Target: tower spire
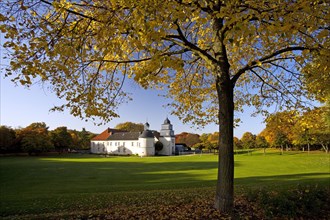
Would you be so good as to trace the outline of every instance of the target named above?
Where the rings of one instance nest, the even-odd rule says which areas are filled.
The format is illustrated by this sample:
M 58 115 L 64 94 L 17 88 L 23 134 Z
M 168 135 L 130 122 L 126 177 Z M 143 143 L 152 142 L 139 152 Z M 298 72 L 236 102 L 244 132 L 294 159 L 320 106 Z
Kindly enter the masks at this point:
M 148 122 L 147 121 L 144 125 L 144 130 L 146 131 L 147 129 L 148 131 L 150 126 Z

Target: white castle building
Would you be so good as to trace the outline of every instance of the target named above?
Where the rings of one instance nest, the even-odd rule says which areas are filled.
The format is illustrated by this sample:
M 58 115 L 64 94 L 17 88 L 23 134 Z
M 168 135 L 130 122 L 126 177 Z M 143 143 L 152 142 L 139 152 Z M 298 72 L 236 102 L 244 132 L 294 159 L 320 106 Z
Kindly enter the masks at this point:
M 100 154 L 130 155 L 133 154 L 141 156 L 168 155 L 175 155 L 175 137 L 173 127 L 169 119 L 167 117 L 164 122 L 161 126 L 160 132 L 149 130 L 150 125 L 147 122 L 144 126 L 144 132 L 129 132 L 121 130 L 108 128 L 100 134 L 95 137 L 91 140 L 91 153 Z

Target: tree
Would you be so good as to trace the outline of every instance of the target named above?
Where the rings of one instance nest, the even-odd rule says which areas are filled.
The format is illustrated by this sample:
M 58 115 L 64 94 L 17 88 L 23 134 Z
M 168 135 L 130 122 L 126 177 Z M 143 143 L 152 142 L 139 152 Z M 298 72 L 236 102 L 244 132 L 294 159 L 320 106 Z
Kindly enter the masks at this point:
M 144 125 L 141 123 L 125 122 L 124 123 L 120 123 L 115 126 L 115 129 L 123 130 L 131 132 L 142 132 L 144 129 Z
M 193 146 L 198 143 L 200 143 L 199 135 L 198 134 L 188 133 L 187 138 L 186 136 L 186 140 L 185 142 L 187 146 L 191 148 Z
M 213 121 L 219 124 L 219 165 L 215 207 L 222 211 L 231 212 L 233 205 L 233 188 L 234 172 L 233 137 L 234 109 L 240 110 L 244 104 L 255 105 L 258 112 L 265 112 L 262 106 L 268 107 L 278 102 L 279 109 L 302 106 L 300 101 L 306 94 L 302 87 L 299 71 L 311 60 L 318 62 L 323 60 L 323 54 L 329 54 L 329 45 L 325 43 L 329 36 L 328 21 L 329 4 L 325 1 L 295 1 L 291 0 L 267 1 L 172 0 L 168 1 L 147 0 L 135 1 L 107 1 L 95 0 L 91 1 L 11 0 L 0 5 L 1 31 L 5 33 L 7 41 L 4 46 L 8 49 L 8 56 L 11 61 L 6 75 L 16 75 L 13 80 L 27 86 L 31 85 L 34 78 L 47 82 L 58 96 L 68 101 L 61 106 L 57 106 L 53 110 L 61 110 L 68 108 L 73 115 L 83 118 L 89 117 L 93 118 L 98 117 L 106 121 L 118 116 L 115 108 L 128 97 L 122 89 L 125 78 L 132 78 L 144 88 L 164 88 L 168 95 L 172 100 L 173 113 L 185 122 L 193 122 L 202 126 Z
M 53 149 L 54 147 L 48 134 L 48 128 L 44 122 L 40 122 L 42 123 L 33 123 L 20 131 L 18 134 L 20 138 L 21 142 L 22 149 L 24 152 L 28 152 L 29 154 L 36 153 L 46 152 Z
M 240 138 L 234 137 L 233 142 L 234 140 L 234 149 L 242 149 L 243 148 L 242 143 L 239 139 Z
M 0 126 L 0 152 L 9 152 L 13 150 L 13 146 L 16 138 L 16 135 L 15 130 L 7 126 Z
M 250 132 L 245 132 L 240 140 L 244 149 L 251 149 L 256 147 L 256 136 L 254 135 Z
M 294 132 L 294 137 L 293 144 L 302 146 L 307 145 L 309 151 L 311 144 L 316 145 L 322 146 L 325 151 L 328 152 L 328 146 L 330 143 L 330 125 L 327 119 L 329 112 L 329 110 L 326 105 L 322 107 L 318 107 L 302 113 L 302 114 L 297 120 L 297 122 L 293 128 Z
M 323 132 L 325 131 L 318 131 L 320 132 L 315 132 L 313 135 L 313 136 L 315 143 L 320 144 L 325 152 L 327 153 L 329 152 L 330 138 L 330 133 L 329 131 Z
M 81 149 L 80 143 L 79 132 L 79 131 L 74 130 L 70 130 L 68 131 L 71 137 L 72 141 L 72 148 L 77 149 Z
M 176 134 L 175 137 L 175 142 L 178 143 L 184 143 L 187 135 L 189 134 L 187 132 L 183 132 L 179 134 Z
M 68 131 L 71 136 L 72 140 L 72 147 L 77 150 L 80 149 L 85 150 L 90 149 L 90 142 L 92 138 L 96 136 L 96 134 L 94 134 L 88 131 L 84 128 L 83 127 L 81 131 L 74 130 L 70 130 Z
M 209 135 L 207 140 L 209 144 L 208 145 L 209 149 L 212 150 L 210 149 L 214 150 L 214 153 L 218 148 L 219 150 L 219 132 L 215 132 Z
M 259 134 L 256 138 L 256 139 L 255 143 L 258 148 L 263 148 L 264 152 L 265 155 L 266 152 L 266 147 L 267 149 L 269 145 L 265 138 L 266 137 L 264 137 L 260 135 Z
M 299 112 L 295 110 L 296 111 L 283 111 L 272 114 L 267 117 L 265 121 L 266 123 L 266 128 L 259 135 L 264 136 L 268 143 L 272 146 L 274 146 L 275 137 L 278 132 L 282 133 L 283 134 L 287 137 L 290 142 L 293 142 L 295 134 L 295 129 L 294 129 L 297 123 L 298 118 L 300 117 Z
M 219 147 L 219 132 L 216 132 L 212 133 L 203 133 L 199 138 L 200 142 L 201 140 L 201 145 L 199 145 L 199 147 L 202 146 L 210 151 L 214 151 L 218 149 Z
M 211 134 L 209 133 L 204 133 L 200 135 L 200 139 L 202 143 L 206 143 L 207 142 L 209 137 Z
M 72 147 L 73 143 L 73 140 L 70 134 L 67 130 L 67 127 L 66 127 L 62 126 L 64 127 L 59 127 L 54 130 L 50 132 L 50 136 L 53 144 L 56 150 L 62 151 L 71 147 Z
M 48 133 L 48 128 L 45 122 L 36 122 L 32 123 L 24 129 L 29 130 L 36 130 L 40 129 L 41 131 L 46 133 L 47 131 Z
M 197 134 L 190 133 L 184 132 L 181 133 L 176 135 L 176 143 L 183 143 L 187 145 L 187 146 L 191 148 L 192 147 L 198 143 L 200 143 L 201 142 L 199 138 L 200 136 Z
M 85 128 L 82 128 L 82 131 L 72 130 L 70 130 L 68 131 L 71 136 L 72 140 L 72 147 L 77 150 L 77 149 L 81 149 L 85 150 L 90 149 L 90 142 L 92 138 L 96 136 L 96 135 L 88 131 L 87 132 Z
M 330 84 L 330 71 L 329 73 L 330 65 L 330 57 L 329 52 L 328 54 L 324 54 L 322 57 L 316 56 L 313 61 L 309 63 L 304 67 L 302 71 L 303 75 L 303 85 L 304 83 L 306 90 L 310 93 L 308 94 L 322 103 L 324 103 L 328 102 L 328 106 L 329 106 L 330 98 L 330 89 L 328 85 Z M 326 42 L 327 46 L 328 45 L 330 44 L 329 37 Z
M 281 151 L 281 154 L 283 154 L 283 147 L 288 145 L 289 144 L 290 144 L 288 137 L 282 132 L 281 131 L 277 131 L 275 134 L 274 143 L 273 142 L 275 148 L 276 147 L 280 147 Z
M 201 143 L 202 144 L 198 145 L 199 149 L 206 149 L 210 150 L 211 147 L 209 142 L 208 139 L 211 134 L 209 133 L 204 133 L 200 135 L 200 139 Z
M 191 146 L 196 149 L 202 150 L 206 147 L 205 146 L 201 141 L 200 143 L 196 143 L 195 145 Z
M 207 142 L 208 141 L 215 144 L 216 145 L 218 145 L 219 139 L 219 132 L 215 132 L 211 134 L 208 136 Z
M 82 127 L 82 131 L 78 133 L 79 139 L 79 149 L 90 149 L 90 143 L 91 139 L 96 135 L 89 132 L 85 130 L 87 129 L 83 128 Z

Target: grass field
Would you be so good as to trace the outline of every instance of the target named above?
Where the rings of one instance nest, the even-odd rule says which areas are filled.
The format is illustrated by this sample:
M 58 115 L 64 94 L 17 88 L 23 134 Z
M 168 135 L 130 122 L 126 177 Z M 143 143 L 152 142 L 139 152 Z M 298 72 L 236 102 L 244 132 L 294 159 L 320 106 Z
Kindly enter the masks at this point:
M 189 201 L 205 194 L 212 198 L 216 184 L 217 172 L 217 155 L 201 155 L 162 157 L 107 157 L 95 155 L 73 155 L 69 154 L 50 157 L 6 157 L 0 158 L 0 216 L 25 215 L 38 215 L 47 213 L 74 212 L 93 210 L 100 210 L 122 204 L 150 204 L 162 197 L 162 202 L 166 201 L 170 203 L 174 196 Z M 283 189 L 295 187 L 299 185 L 310 185 L 329 186 L 330 176 L 330 159 L 329 154 L 315 153 L 288 152 L 281 156 L 278 152 L 271 152 L 265 156 L 260 152 L 255 152 L 251 155 L 243 154 L 235 156 L 235 189 L 238 194 L 254 189 L 265 188 L 278 188 Z

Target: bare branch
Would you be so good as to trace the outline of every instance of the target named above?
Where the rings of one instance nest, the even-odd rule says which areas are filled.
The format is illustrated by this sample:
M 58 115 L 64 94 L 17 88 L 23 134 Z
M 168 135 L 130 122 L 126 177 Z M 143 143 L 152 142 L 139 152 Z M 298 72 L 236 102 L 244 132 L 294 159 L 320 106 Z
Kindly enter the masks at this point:
M 288 88 L 287 90 L 287 86 L 280 80 L 270 71 L 262 67 L 259 66 L 257 67 L 268 73 L 281 85 L 281 89 L 282 88 L 296 100 L 299 100 L 299 98 L 294 95 Z M 281 94 L 281 96 L 288 96 L 283 92 L 279 91 L 279 89 L 275 89 L 275 87 L 271 86 L 271 87 Z M 256 71 L 252 70 L 250 71 L 254 71 L 254 72 Z
M 152 59 L 152 57 L 148 57 L 146 58 L 139 59 L 123 60 L 111 60 L 103 59 L 102 61 L 110 63 L 129 64 L 127 63 L 137 63 L 147 61 Z M 168 52 L 160 54 L 160 56 L 168 56 L 180 54 L 184 53 L 190 50 L 186 49 L 185 47 L 184 49 L 176 51 L 170 52 Z M 90 60 L 93 62 L 97 62 L 100 60 Z
M 280 90 L 275 87 L 267 82 L 261 77 L 263 76 L 260 76 L 257 72 L 252 69 L 253 70 L 249 70 L 260 79 L 263 84 L 265 84 L 270 87 L 284 96 L 284 93 Z
M 295 51 L 312 50 L 317 50 L 314 48 L 310 48 L 298 46 L 294 46 L 296 47 L 287 47 L 276 51 L 272 53 L 261 58 L 255 60 L 246 65 L 235 73 L 231 80 L 234 85 L 242 74 L 249 70 L 251 70 L 256 67 L 259 62 L 263 63 L 267 63 L 267 59 L 268 60 L 277 56 L 284 53 L 289 52 Z
M 164 39 L 172 42 L 182 47 L 187 49 L 187 51 L 191 51 L 193 52 L 202 58 L 206 61 L 210 61 L 211 63 L 216 64 L 217 62 L 217 60 L 209 54 L 208 55 L 207 51 L 203 50 L 194 44 L 188 41 L 188 40 L 184 35 L 177 21 L 174 22 L 177 27 L 177 29 L 178 35 L 169 35 L 166 37 Z M 174 40 L 177 39 L 181 41 Z

